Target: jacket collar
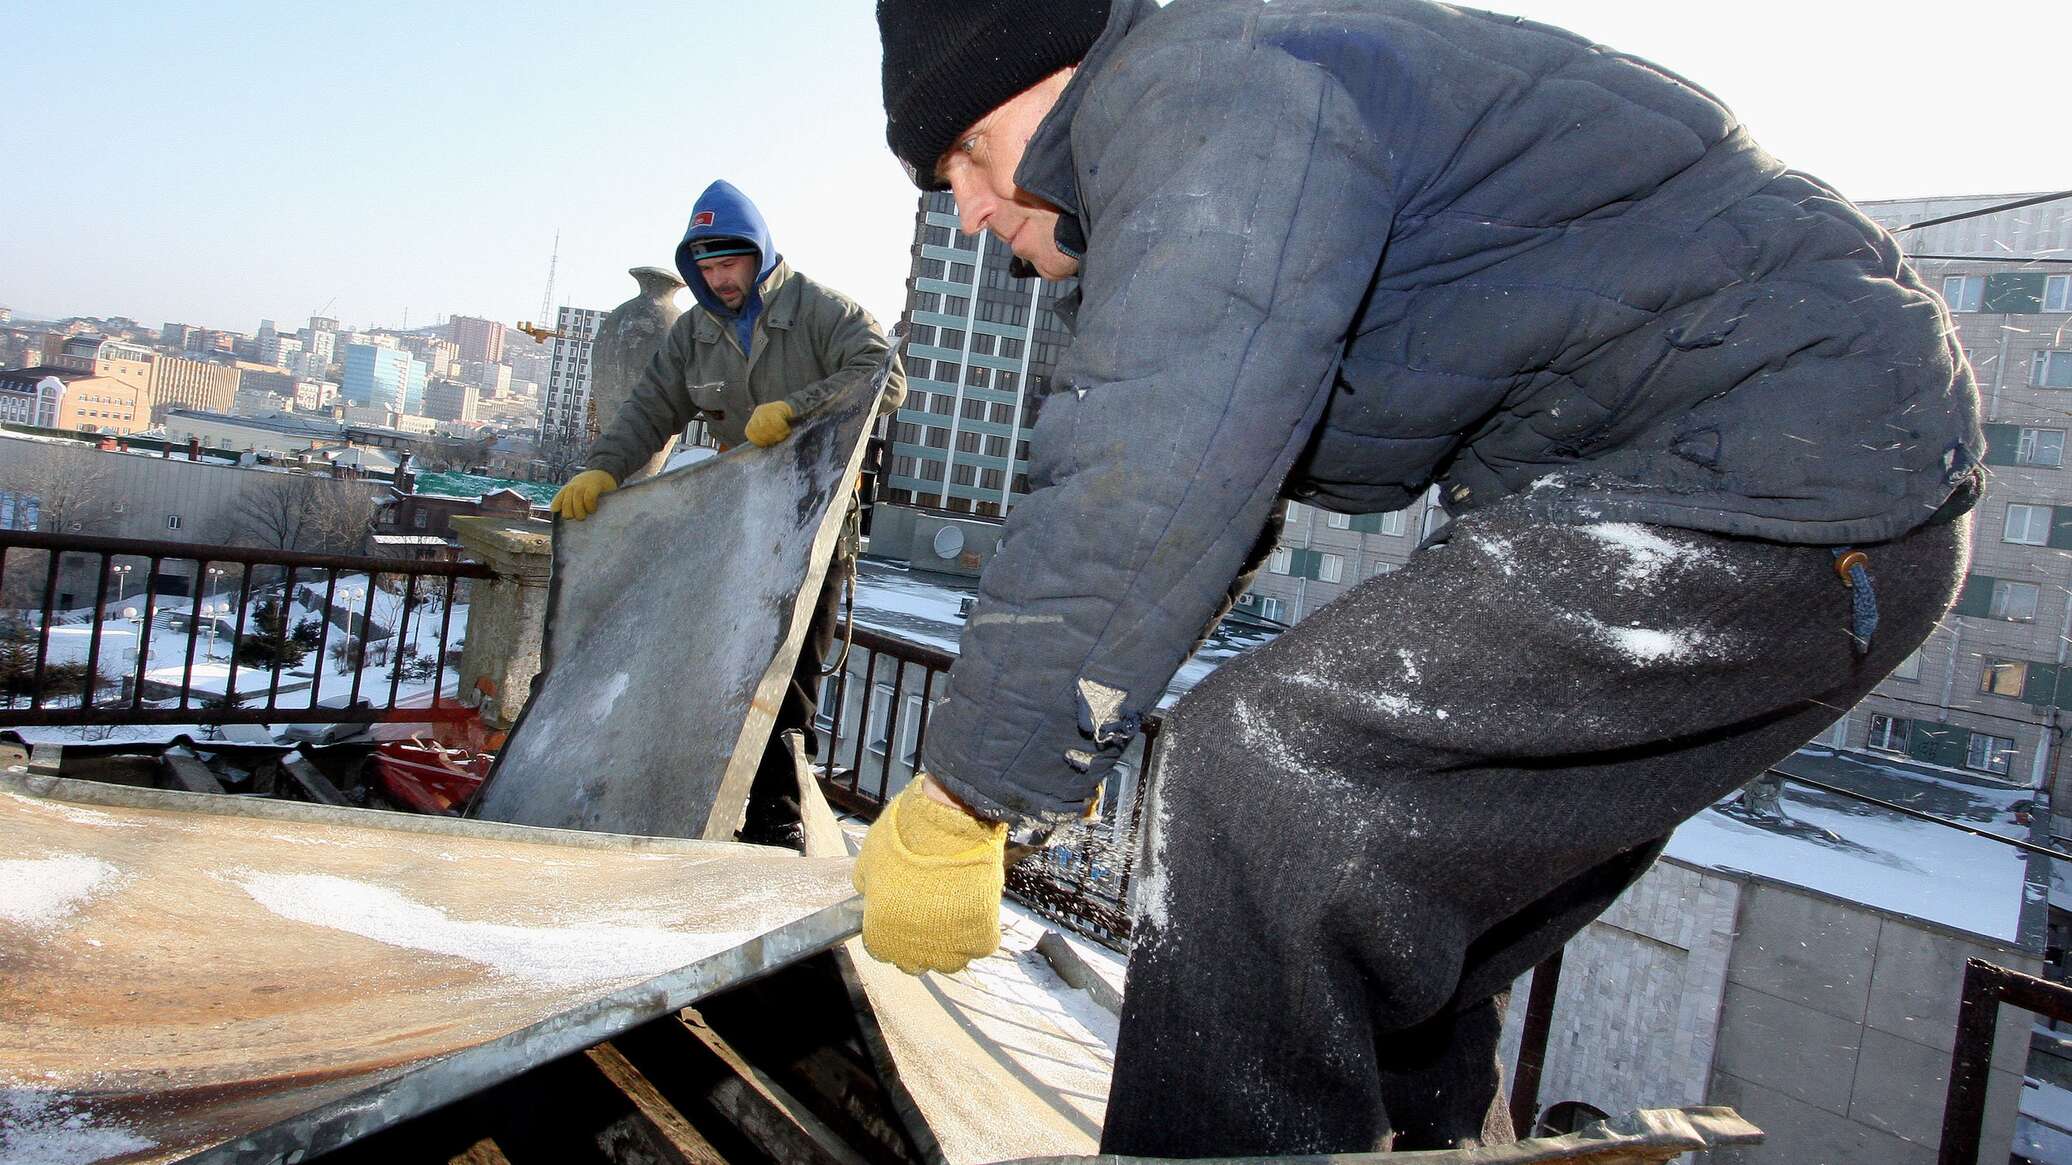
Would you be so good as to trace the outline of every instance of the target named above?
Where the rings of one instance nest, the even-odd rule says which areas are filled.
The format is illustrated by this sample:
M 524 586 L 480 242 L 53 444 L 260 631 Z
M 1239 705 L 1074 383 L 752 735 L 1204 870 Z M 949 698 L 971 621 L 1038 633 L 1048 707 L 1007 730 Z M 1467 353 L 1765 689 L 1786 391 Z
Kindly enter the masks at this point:
M 1054 106 L 1029 141 L 1014 180 L 1020 188 L 1058 207 L 1062 211 L 1056 233 L 1059 247 L 1075 258 L 1083 257 L 1085 244 L 1082 203 L 1072 154 L 1070 128 L 1092 79 L 1115 53 L 1130 30 L 1160 9 L 1155 0 L 1118 0 L 1111 7 L 1107 25 L 1088 52 Z
M 802 281 L 796 278 L 787 261 L 781 261 L 757 287 L 764 306 L 757 322 L 766 328 L 789 329 L 795 324 L 803 294 Z M 700 306 L 696 334 L 698 341 L 710 343 L 720 339 L 725 329 L 733 323 Z

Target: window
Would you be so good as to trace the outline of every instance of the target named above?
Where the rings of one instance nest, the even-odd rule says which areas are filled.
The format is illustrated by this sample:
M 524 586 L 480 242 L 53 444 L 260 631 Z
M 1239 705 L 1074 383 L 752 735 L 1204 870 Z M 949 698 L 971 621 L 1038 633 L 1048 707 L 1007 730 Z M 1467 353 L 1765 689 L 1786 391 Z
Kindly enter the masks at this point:
M 924 442 L 927 447 L 938 449 L 947 449 L 949 442 L 949 429 L 934 427 L 926 427 L 925 432 L 925 438 Z
M 902 455 L 893 457 L 892 474 L 895 476 L 912 478 L 915 474 L 916 460 L 913 456 Z
M 1277 546 L 1270 554 L 1267 564 L 1267 568 L 1270 573 L 1284 575 L 1290 573 L 1292 558 L 1292 553 L 1289 548 Z
M 1384 561 L 1378 561 L 1372 564 L 1370 571 L 1370 577 L 1392 573 L 1398 568 L 1396 563 Z
M 413 527 L 417 529 L 424 529 L 428 528 L 429 520 L 429 514 L 419 509 L 413 516 Z
M 952 484 L 969 486 L 975 484 L 976 470 L 972 464 L 956 464 L 952 469 L 951 480 Z
M 1341 530 L 1349 529 L 1351 525 L 1351 515 L 1336 513 L 1327 513 L 1327 526 L 1332 529 Z
M 2057 467 L 2061 465 L 2066 432 L 2062 430 L 2025 428 L 2020 430 L 2015 459 L 2016 464 L 2049 467 Z
M 2013 621 L 2029 622 L 2034 620 L 2039 592 L 2038 584 L 2003 580 L 1995 580 L 1989 614 L 1991 618 Z
M 2038 351 L 2035 356 L 2032 368 L 2031 387 L 2072 388 L 2072 351 Z
M 1944 278 L 1942 284 L 1942 296 L 1949 310 L 1954 313 L 1979 311 L 1982 303 L 1984 283 L 1983 275 L 1952 275 Z
M 939 482 L 943 479 L 944 467 L 942 461 L 930 460 L 922 460 L 919 464 L 919 471 L 916 475 L 921 481 Z
M 930 224 L 923 227 L 922 240 L 924 244 L 947 248 L 952 246 L 953 234 L 947 226 Z
M 1018 358 L 1022 353 L 1024 341 L 1020 338 L 1002 337 L 999 343 L 999 355 L 1006 358 Z
M 1917 648 L 1897 666 L 1891 674 L 1891 678 L 1913 681 L 1918 681 L 1921 668 L 1921 653 Z
M 875 755 L 883 755 L 886 749 L 890 725 L 893 691 L 890 684 L 874 684 L 871 697 L 867 738 L 869 751 Z
M 937 415 L 948 416 L 953 414 L 955 410 L 955 396 L 945 393 L 937 393 L 932 396 L 929 402 L 929 412 Z
M 1300 520 L 1305 508 L 1301 503 L 1290 501 L 1286 507 L 1284 519 L 1289 524 Z
M 1016 460 L 1027 461 L 1030 455 L 1030 446 L 1027 440 L 1017 441 L 1014 456 Z
M 2014 503 L 2010 503 L 2007 508 L 2003 531 L 2003 542 L 2027 545 L 2047 545 L 2051 526 L 2051 508 L 2047 506 Z
M 1261 617 L 1278 622 L 1285 620 L 1285 604 L 1280 598 L 1262 597 L 1257 600 L 1257 609 Z
M 1878 714 L 1872 714 L 1867 747 L 1878 750 L 1902 753 L 1908 752 L 1911 726 L 1911 720 Z
M 814 722 L 821 730 L 831 730 L 833 726 L 833 712 L 840 689 L 840 674 L 823 676 L 820 686 L 819 698 L 816 705 Z
M 990 355 L 994 354 L 997 337 L 991 334 L 975 331 L 972 334 L 971 350 L 976 353 Z
M 1003 470 L 995 469 L 982 469 L 979 474 L 979 487 L 989 490 L 999 490 L 1004 482 Z
M 952 296 L 946 296 L 943 314 L 960 317 L 969 316 L 969 301 L 968 297 Z
M 913 324 L 911 330 L 910 339 L 912 343 L 931 345 L 935 343 L 937 332 L 936 326 L 923 324 Z
M 919 258 L 916 269 L 917 273 L 920 277 L 939 280 L 943 278 L 945 271 L 945 263 L 942 259 L 924 258 Z
M 2043 310 L 2047 312 L 2065 312 L 2072 311 L 2072 275 L 2053 275 L 2046 278 Z
M 994 386 L 997 390 L 1005 392 L 1015 392 L 1019 382 L 1019 374 L 1012 371 L 1001 370 L 995 372 L 994 381 Z
M 995 402 L 988 406 L 988 420 L 992 423 L 1006 426 L 1013 424 L 1014 410 L 1011 404 L 1004 402 Z
M 974 398 L 967 398 L 963 403 L 961 414 L 965 420 L 983 421 L 987 413 L 987 402 Z
M 2009 774 L 2014 753 L 2015 743 L 2012 739 L 1974 733 L 1970 736 L 1967 750 L 1966 767 L 1975 770 L 2004 776 Z
M 1980 688 L 1981 693 L 2020 698 L 2027 678 L 2029 664 L 2024 661 L 2012 660 L 1989 660 L 1982 673 Z
M 972 264 L 962 263 L 951 263 L 949 267 L 949 281 L 968 285 L 973 283 L 975 272 Z M 950 314 L 960 314 L 954 312 Z
M 958 351 L 963 350 L 964 340 L 964 333 L 961 329 L 943 328 L 940 332 L 940 340 L 937 346 L 941 348 Z
M 974 431 L 965 430 L 958 433 L 956 441 L 956 447 L 959 452 L 970 453 L 975 453 L 979 451 L 981 439 L 981 435 Z
M 1001 458 L 1007 457 L 1009 450 L 1009 443 L 1007 437 L 996 435 L 987 435 L 984 440 L 984 452 L 986 456 Z
M 182 523 L 181 515 L 168 515 L 167 522 L 167 530 L 177 530 L 181 529 Z
M 969 386 L 983 388 L 987 387 L 989 369 L 976 365 L 967 366 L 964 382 Z
M 933 362 L 927 358 L 910 356 L 903 359 L 903 365 L 906 376 L 910 379 L 932 379 Z
M 1404 533 L 1405 525 L 1404 511 L 1396 511 L 1381 515 L 1379 533 L 1392 536 L 1400 536 Z
M 1344 560 L 1341 555 L 1326 553 L 1321 555 L 1318 567 L 1318 581 L 1334 583 L 1342 582 Z
M 914 307 L 916 311 L 935 312 L 940 312 L 941 297 L 939 293 L 922 291 L 914 293 Z

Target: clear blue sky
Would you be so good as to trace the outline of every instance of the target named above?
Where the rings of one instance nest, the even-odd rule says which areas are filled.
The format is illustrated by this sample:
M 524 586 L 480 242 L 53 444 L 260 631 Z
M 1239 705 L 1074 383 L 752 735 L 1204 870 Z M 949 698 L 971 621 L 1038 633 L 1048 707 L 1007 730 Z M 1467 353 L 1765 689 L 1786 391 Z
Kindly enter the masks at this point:
M 10 178 L 0 184 L 0 302 L 29 313 L 113 315 L 252 330 L 262 316 L 294 324 L 335 298 L 330 313 L 352 324 L 431 323 L 439 314 L 481 314 L 511 322 L 537 314 L 555 229 L 563 233 L 556 301 L 603 309 L 632 293 L 626 267 L 667 263 L 694 197 L 712 178 L 728 177 L 760 203 L 793 264 L 892 317 L 899 308 L 915 196 L 884 147 L 876 39 L 869 0 L 616 3 L 261 4 L 250 0 L 68 0 L 13 5 L 0 29 Z M 2061 0 L 1979 0 L 1918 19 L 1915 6 L 1829 0 L 1516 0 L 1496 5 L 1650 57 L 1706 86 L 1736 108 L 1770 150 L 1861 198 L 2072 188 L 2072 99 L 2061 70 L 2067 20 Z

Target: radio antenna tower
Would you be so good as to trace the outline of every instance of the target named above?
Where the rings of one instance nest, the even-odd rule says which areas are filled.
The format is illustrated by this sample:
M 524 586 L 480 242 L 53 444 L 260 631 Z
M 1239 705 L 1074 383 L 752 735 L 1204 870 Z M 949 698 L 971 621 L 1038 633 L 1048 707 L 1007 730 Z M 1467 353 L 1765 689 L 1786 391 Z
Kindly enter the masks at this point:
M 537 322 L 537 327 L 548 328 L 555 326 L 554 303 L 554 290 L 558 260 L 558 251 L 559 233 L 557 228 L 555 236 L 543 300 Z

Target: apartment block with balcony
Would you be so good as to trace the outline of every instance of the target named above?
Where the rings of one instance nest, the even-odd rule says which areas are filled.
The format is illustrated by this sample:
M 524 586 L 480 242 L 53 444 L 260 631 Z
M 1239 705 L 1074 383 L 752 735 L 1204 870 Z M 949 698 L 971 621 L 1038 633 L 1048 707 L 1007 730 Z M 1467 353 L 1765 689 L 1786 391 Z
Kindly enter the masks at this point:
M 2067 652 L 2072 626 L 2072 472 L 2064 448 L 2072 423 L 2072 240 L 2072 201 L 2058 200 L 1896 234 L 1930 286 L 1941 293 L 1980 388 L 1990 481 L 1972 520 L 1972 562 L 1954 613 L 1912 659 L 1837 725 L 1826 742 L 1846 748 L 1885 752 L 2043 790 L 2055 790 L 2064 772 L 2062 735 L 2072 698 Z M 1889 229 L 1978 211 L 2024 198 L 2010 194 L 1867 203 L 1864 212 Z M 2052 832 L 2072 836 L 2072 821 Z
M 562 306 L 557 313 L 547 392 L 542 408 L 541 443 L 559 446 L 580 455 L 590 444 L 589 421 L 592 370 L 591 355 L 597 329 L 608 311 Z

